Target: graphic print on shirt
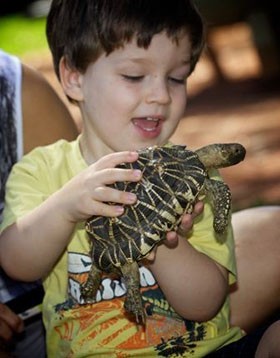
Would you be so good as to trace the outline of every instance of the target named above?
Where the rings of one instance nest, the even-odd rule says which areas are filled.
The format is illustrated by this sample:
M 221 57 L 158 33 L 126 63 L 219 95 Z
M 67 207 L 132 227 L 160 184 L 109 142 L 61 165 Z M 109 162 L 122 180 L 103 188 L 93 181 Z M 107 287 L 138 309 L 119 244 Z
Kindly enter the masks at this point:
M 192 355 L 196 346 L 195 341 L 203 340 L 205 335 L 205 329 L 203 324 L 183 320 L 173 309 L 169 304 L 150 270 L 143 266 L 139 268 L 140 272 L 141 293 L 147 317 L 145 325 L 136 326 L 134 321 L 128 318 L 123 307 L 126 289 L 121 277 L 104 274 L 94 303 L 86 303 L 81 296 L 81 284 L 86 281 L 91 265 L 91 258 L 86 255 L 72 252 L 68 252 L 68 286 L 69 300 L 56 306 L 57 313 L 63 316 L 70 309 L 76 320 L 80 322 L 79 332 L 85 328 L 92 327 L 90 332 L 91 338 L 95 340 L 95 344 L 102 346 L 109 345 L 113 341 L 117 349 L 137 349 L 154 346 L 155 356 L 170 357 L 177 357 L 187 352 Z M 72 339 L 69 333 L 69 327 L 62 327 L 58 331 L 61 339 Z

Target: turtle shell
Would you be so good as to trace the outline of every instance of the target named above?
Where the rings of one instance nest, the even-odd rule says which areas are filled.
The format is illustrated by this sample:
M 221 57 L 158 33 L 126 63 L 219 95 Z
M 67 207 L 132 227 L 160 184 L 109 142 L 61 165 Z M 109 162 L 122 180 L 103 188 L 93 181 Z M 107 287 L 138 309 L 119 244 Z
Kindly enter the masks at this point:
M 123 214 L 118 217 L 109 217 L 93 216 L 86 223 L 86 230 L 93 242 L 92 260 L 101 270 L 111 272 L 112 266 L 119 267 L 128 262 L 138 261 L 147 255 L 161 240 L 165 238 L 166 232 L 175 230 L 179 224 L 182 216 L 186 212 L 191 212 L 197 197 L 203 187 L 207 174 L 204 166 L 195 152 L 187 150 L 185 146 L 174 145 L 169 147 L 151 147 L 139 151 L 139 159 L 133 163 L 124 163 L 118 167 L 140 169 L 142 173 L 142 179 L 138 182 L 118 182 L 112 185 L 119 190 L 134 192 L 137 196 L 137 202 L 133 205 L 127 205 Z

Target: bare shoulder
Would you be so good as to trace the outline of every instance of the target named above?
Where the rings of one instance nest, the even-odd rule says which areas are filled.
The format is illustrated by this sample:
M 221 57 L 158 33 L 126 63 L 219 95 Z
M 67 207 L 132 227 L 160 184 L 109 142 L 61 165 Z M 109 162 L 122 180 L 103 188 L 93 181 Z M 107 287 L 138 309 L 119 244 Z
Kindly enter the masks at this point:
M 53 142 L 59 139 L 63 138 L 68 140 L 72 140 L 76 137 L 78 133 L 76 125 L 66 105 L 59 96 L 50 84 L 40 72 L 22 63 L 22 104 L 23 124 L 24 146 L 24 153 L 39 145 L 45 145 Z

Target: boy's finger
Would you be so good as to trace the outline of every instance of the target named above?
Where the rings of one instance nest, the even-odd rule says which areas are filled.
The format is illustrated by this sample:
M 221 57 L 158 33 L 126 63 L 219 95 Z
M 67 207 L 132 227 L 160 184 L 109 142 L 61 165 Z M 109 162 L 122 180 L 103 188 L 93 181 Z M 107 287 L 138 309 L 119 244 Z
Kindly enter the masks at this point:
M 193 211 L 191 214 L 185 214 L 182 219 L 181 223 L 177 231 L 177 233 L 181 236 L 186 236 L 193 226 L 193 223 L 194 219 L 202 213 L 204 208 L 204 205 L 202 201 L 200 201 L 196 203 Z
M 202 213 L 204 208 L 204 203 L 201 201 L 199 201 L 195 204 L 194 209 L 192 215 L 193 219 Z
M 143 173 L 139 170 L 127 169 L 109 168 L 101 171 L 96 175 L 96 179 L 97 178 L 101 179 L 101 176 L 105 178 L 104 180 L 103 178 L 104 184 L 112 184 L 116 182 L 130 182 L 139 181 Z
M 109 154 L 103 157 L 95 163 L 94 162 L 95 169 L 100 170 L 111 167 L 115 167 L 120 164 L 125 163 L 130 163 L 136 161 L 138 158 L 138 153 L 136 152 L 129 151 L 126 151 L 122 152 L 118 152 Z
M 94 201 L 92 206 L 91 215 L 94 216 L 114 217 L 116 217 L 123 214 L 124 212 L 124 207 L 121 205 L 115 204 L 117 205 L 111 205 L 104 203 L 96 201 Z
M 166 238 L 164 242 L 165 245 L 170 248 L 176 247 L 176 246 L 178 243 L 178 236 L 176 232 L 175 231 L 171 231 L 166 234 Z
M 93 200 L 95 201 L 104 202 L 109 202 L 121 204 L 125 204 L 130 205 L 135 203 L 137 199 L 137 198 L 136 194 L 128 192 L 118 190 L 107 186 L 103 186 L 95 189 L 94 194 Z

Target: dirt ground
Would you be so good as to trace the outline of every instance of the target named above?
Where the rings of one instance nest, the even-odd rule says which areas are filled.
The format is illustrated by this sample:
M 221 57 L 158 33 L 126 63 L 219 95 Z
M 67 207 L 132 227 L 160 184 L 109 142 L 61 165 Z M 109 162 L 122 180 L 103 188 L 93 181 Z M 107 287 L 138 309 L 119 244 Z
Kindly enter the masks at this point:
M 248 149 L 245 161 L 236 166 L 222 170 L 222 175 L 232 189 L 234 209 L 238 209 L 261 204 L 280 204 L 280 84 L 279 77 L 264 78 L 259 58 L 252 41 L 250 31 L 245 24 L 241 23 L 233 26 L 220 29 L 214 33 L 210 44 L 215 51 L 218 64 L 218 71 L 207 53 L 203 56 L 188 83 L 189 99 L 186 118 L 182 120 L 179 127 L 173 137 L 173 141 L 179 144 L 185 144 L 192 149 L 214 142 L 240 142 Z M 57 91 L 63 96 L 59 85 L 54 75 L 49 54 L 39 54 L 22 60 L 42 71 Z M 74 106 L 68 105 L 78 125 L 80 124 L 80 118 L 78 110 Z

